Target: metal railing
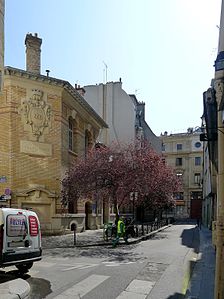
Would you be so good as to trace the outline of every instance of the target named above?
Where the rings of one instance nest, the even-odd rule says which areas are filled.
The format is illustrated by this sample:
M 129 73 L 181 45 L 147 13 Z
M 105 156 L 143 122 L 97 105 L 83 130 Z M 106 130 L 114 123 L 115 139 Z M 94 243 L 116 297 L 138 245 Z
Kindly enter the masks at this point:
M 168 224 L 168 220 L 166 219 L 156 221 L 140 223 L 141 222 L 133 222 L 133 220 L 130 224 L 126 225 L 126 234 L 127 232 L 129 239 L 130 237 L 134 238 L 147 235 L 148 234 L 159 229 L 160 228 Z M 105 241 L 108 241 L 116 237 L 116 232 L 117 230 L 115 225 L 110 222 L 104 225 L 103 233 L 103 237 Z
M 136 233 L 136 237 L 144 236 L 145 235 L 149 234 L 149 233 L 159 229 L 160 228 L 168 224 L 166 219 L 162 219 L 162 220 L 150 222 L 142 223 L 138 223 L 134 224 L 134 229 Z

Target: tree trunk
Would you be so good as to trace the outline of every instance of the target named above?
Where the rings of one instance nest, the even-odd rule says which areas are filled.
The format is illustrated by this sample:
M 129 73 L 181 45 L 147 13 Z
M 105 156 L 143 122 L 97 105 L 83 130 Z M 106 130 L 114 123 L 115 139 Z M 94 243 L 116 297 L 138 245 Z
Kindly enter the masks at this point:
M 114 208 L 116 216 L 115 221 L 117 223 L 119 219 L 119 211 L 117 202 L 116 193 L 117 192 L 113 191 L 113 198 Z

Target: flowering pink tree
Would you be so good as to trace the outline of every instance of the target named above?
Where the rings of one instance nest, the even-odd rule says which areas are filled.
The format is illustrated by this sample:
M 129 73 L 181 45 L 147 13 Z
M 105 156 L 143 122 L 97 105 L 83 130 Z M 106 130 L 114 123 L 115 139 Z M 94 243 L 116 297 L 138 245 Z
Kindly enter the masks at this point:
M 171 168 L 167 166 L 159 155 L 147 144 L 140 146 L 134 143 L 124 146 L 114 145 L 110 147 L 103 147 L 97 148 L 89 152 L 86 158 L 81 158 L 77 160 L 75 165 L 70 168 L 62 182 L 62 202 L 64 205 L 71 201 L 76 201 L 80 198 L 96 198 L 100 198 L 112 203 L 115 208 L 116 214 L 118 214 L 118 209 L 120 205 L 126 206 L 130 204 L 130 196 L 134 191 L 137 196 L 135 203 L 136 206 L 147 205 L 154 209 L 163 209 L 168 207 L 172 207 L 175 203 L 173 199 L 173 193 L 180 191 L 181 185 L 176 175 Z

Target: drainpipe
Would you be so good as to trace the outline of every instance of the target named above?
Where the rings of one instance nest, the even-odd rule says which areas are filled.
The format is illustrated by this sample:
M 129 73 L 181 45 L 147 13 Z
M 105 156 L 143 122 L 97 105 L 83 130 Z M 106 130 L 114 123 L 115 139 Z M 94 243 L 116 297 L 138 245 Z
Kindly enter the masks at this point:
M 222 116 L 221 112 L 223 103 L 224 89 L 224 0 L 222 0 L 221 15 L 220 25 L 218 54 L 217 58 L 215 62 L 215 86 L 217 106 L 218 122 L 218 162 L 217 185 L 217 223 L 216 227 L 217 231 L 216 254 L 216 263 L 215 286 L 215 299 L 224 299 L 224 130 L 222 120 Z

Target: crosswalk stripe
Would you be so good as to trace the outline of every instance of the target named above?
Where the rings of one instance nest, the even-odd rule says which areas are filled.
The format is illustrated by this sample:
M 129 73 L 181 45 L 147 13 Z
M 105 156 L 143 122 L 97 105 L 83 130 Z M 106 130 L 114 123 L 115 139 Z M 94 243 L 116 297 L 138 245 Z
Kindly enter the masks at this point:
M 110 277 L 111 276 L 97 275 L 94 274 L 74 285 L 73 286 L 54 298 L 55 299 L 62 299 L 66 298 L 67 299 L 71 298 L 74 299 L 81 298 L 99 285 Z
M 124 265 L 129 265 L 137 262 L 130 262 L 132 261 L 128 262 L 122 262 L 108 261 L 108 262 L 106 261 L 101 263 L 103 264 L 107 267 L 112 267 Z
M 115 299 L 145 299 L 152 289 L 155 284 L 155 282 L 140 280 L 135 279 L 129 284 L 125 291 L 124 291 Z
M 136 279 L 132 281 L 126 289 L 127 291 L 132 292 L 143 294 L 149 294 L 149 293 L 155 284 L 155 282 L 146 281 L 142 280 L 138 280 Z

